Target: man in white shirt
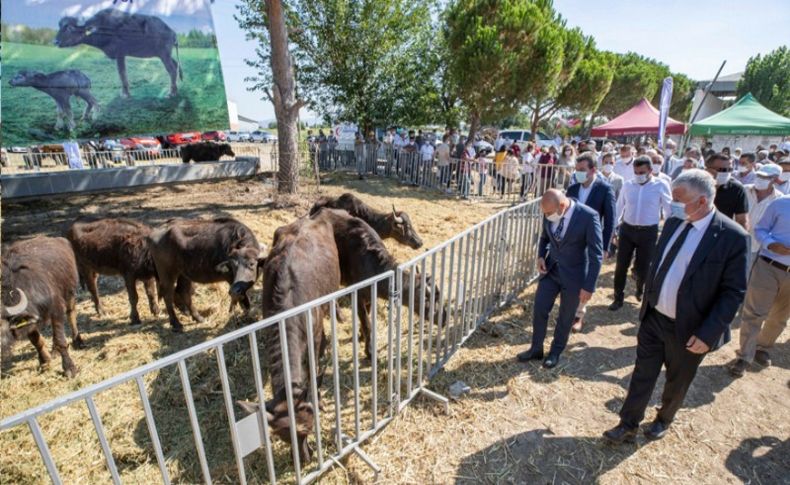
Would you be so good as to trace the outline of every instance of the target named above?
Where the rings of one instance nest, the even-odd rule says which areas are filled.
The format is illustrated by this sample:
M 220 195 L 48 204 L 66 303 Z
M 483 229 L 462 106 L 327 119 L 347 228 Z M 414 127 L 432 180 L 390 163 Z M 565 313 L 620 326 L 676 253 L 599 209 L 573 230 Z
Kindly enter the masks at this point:
M 612 311 L 619 310 L 623 305 L 627 273 L 635 252 L 636 296 L 637 301 L 641 301 L 646 276 L 658 236 L 658 227 L 663 209 L 665 217 L 669 216 L 672 197 L 668 185 L 652 176 L 652 160 L 645 155 L 633 160 L 634 179 L 625 183 L 618 199 L 616 208 L 617 214 L 615 220 L 620 227 L 617 242 L 617 258 L 614 281 L 614 300 L 608 308 Z
M 648 155 L 650 156 L 652 164 L 652 175 L 659 180 L 664 182 L 669 187 L 671 187 L 671 182 L 672 180 L 662 169 L 664 162 L 664 157 L 656 152 L 655 150 L 648 150 Z
M 780 160 L 776 163 L 781 167 L 782 171 L 783 172 L 779 175 L 779 179 L 776 183 L 776 189 L 786 195 L 790 193 L 790 157 L 785 157 Z
M 665 146 L 663 155 L 664 159 L 663 171 L 668 175 L 672 174 L 678 166 L 682 165 L 683 159 L 676 156 L 675 155 L 677 148 L 676 144 L 672 139 L 667 139 Z
M 450 140 L 450 135 L 446 134 L 443 137 L 441 142 L 436 149 L 437 165 L 439 169 L 439 179 L 441 185 L 449 189 L 450 181 L 450 167 L 451 149 L 449 144 Z
M 615 162 L 614 171 L 627 182 L 634 178 L 633 160 L 634 162 L 633 148 L 630 144 L 626 144 L 620 147 L 620 157 Z
M 611 153 L 604 153 L 601 158 L 601 177 L 611 185 L 615 193 L 615 200 L 618 199 L 622 188 L 624 184 L 624 179 L 614 172 L 614 155 Z
M 755 171 L 757 167 L 755 166 L 756 158 L 755 153 L 746 153 L 741 155 L 735 168 L 736 170 L 734 177 L 737 181 L 744 185 L 753 184 L 756 177 Z
M 619 413 L 620 423 L 603 434 L 612 443 L 634 442 L 662 369 L 666 368 L 666 380 L 656 418 L 643 432 L 648 441 L 663 438 L 682 404 L 699 366 L 707 353 L 717 349 L 730 340 L 730 324 L 743 300 L 746 288 L 748 234 L 736 223 L 716 210 L 713 203 L 716 188 L 713 176 L 701 170 L 693 169 L 682 173 L 672 184 L 672 217 L 666 222 L 648 274 L 637 337 L 636 361 L 626 397 Z
M 431 170 L 434 156 L 434 144 L 426 142 L 419 147 L 420 155 L 420 164 L 415 175 L 415 183 L 419 184 Z
M 760 249 L 760 243 L 756 238 L 754 229 L 756 225 L 762 217 L 767 206 L 774 200 L 784 195 L 774 187 L 782 170 L 777 164 L 769 163 L 762 166 L 759 170 L 755 172 L 755 183 L 744 186 L 748 202 L 749 210 L 748 214 L 749 230 L 752 240 L 750 248 L 751 254 L 749 267 L 751 268 L 755 261 Z

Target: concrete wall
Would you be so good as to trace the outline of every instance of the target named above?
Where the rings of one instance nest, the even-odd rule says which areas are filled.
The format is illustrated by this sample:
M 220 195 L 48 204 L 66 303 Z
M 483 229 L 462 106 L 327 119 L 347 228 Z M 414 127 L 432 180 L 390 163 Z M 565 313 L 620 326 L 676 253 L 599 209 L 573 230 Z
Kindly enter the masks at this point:
M 153 165 L 148 166 L 99 169 L 72 170 L 59 172 L 20 174 L 0 176 L 3 200 L 57 196 L 78 193 L 113 191 L 145 186 L 242 177 L 255 175 L 258 171 L 259 161 L 258 157 L 239 157 L 235 160 L 192 164 Z

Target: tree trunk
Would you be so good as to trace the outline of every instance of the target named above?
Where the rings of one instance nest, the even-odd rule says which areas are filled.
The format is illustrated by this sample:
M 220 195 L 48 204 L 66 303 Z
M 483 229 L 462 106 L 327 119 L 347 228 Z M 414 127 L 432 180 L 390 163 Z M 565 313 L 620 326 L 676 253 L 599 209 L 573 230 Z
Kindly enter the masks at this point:
M 297 192 L 298 186 L 299 160 L 298 145 L 298 114 L 303 102 L 296 99 L 296 89 L 293 69 L 290 53 L 288 49 L 288 37 L 286 21 L 281 0 L 265 0 L 271 47 L 271 64 L 273 83 L 271 96 L 277 121 L 279 170 L 278 175 L 278 193 L 293 194 Z
M 471 113 L 469 133 L 467 139 L 467 143 L 474 143 L 476 134 L 480 127 L 480 117 L 478 113 Z
M 532 141 L 537 143 L 538 139 L 537 133 L 538 133 L 539 124 L 540 120 L 540 116 L 539 109 L 535 109 L 533 112 L 531 124 L 530 128 L 531 130 Z

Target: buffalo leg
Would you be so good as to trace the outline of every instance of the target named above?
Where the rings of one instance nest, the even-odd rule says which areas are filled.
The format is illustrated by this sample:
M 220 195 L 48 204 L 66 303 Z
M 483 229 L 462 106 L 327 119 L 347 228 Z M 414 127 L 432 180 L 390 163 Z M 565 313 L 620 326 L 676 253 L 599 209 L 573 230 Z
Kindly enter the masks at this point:
M 76 126 L 74 119 L 73 113 L 69 99 L 67 98 L 64 103 L 63 107 L 63 111 L 66 123 L 66 126 L 69 132 L 73 131 Z
M 97 282 L 98 274 L 92 270 L 86 269 L 83 274 L 85 283 L 93 301 L 96 313 L 100 316 L 104 316 L 105 314 L 101 306 L 100 300 L 98 295 Z
M 124 56 L 117 57 L 117 67 L 119 75 L 122 85 L 121 95 L 124 99 L 130 97 L 129 84 L 127 76 L 126 65 Z
M 160 310 L 157 300 L 156 287 L 156 281 L 154 278 L 150 278 L 143 281 L 145 290 L 148 300 L 149 304 L 149 308 L 151 312 L 154 316 L 159 316 Z
M 205 320 L 195 308 L 193 303 L 192 296 L 194 292 L 194 286 L 191 280 L 181 275 L 178 279 L 175 292 L 176 294 L 176 300 L 179 307 L 191 316 L 195 322 L 204 324 Z
M 58 103 L 57 107 L 56 116 L 55 130 L 57 131 L 62 130 L 63 126 L 63 110 L 62 110 L 60 105 Z
M 53 347 L 61 356 L 62 362 L 62 366 L 64 373 L 68 378 L 72 378 L 77 374 L 78 370 L 68 353 L 68 343 L 66 339 L 64 325 L 64 316 L 63 312 L 59 312 L 59 314 L 52 317 L 53 337 Z
M 68 301 L 66 314 L 70 327 L 72 335 L 72 343 L 76 349 L 81 349 L 85 347 L 84 341 L 78 329 L 77 322 L 76 299 L 75 297 L 71 297 Z
M 141 325 L 139 314 L 137 308 L 138 301 L 139 299 L 136 286 L 136 282 L 134 278 L 130 276 L 124 278 L 130 306 L 130 322 L 132 326 L 137 326 Z
M 357 303 L 357 311 L 360 322 L 359 325 L 360 338 L 364 341 L 366 355 L 368 359 L 372 359 L 372 347 L 370 339 L 370 322 L 368 314 L 370 305 L 366 298 L 359 297 Z
M 178 64 L 173 58 L 169 52 L 164 54 L 160 57 L 169 75 L 170 75 L 171 83 L 169 96 L 173 97 L 177 95 L 177 90 Z
M 47 368 L 50 362 L 51 358 L 49 353 L 46 348 L 46 344 L 44 339 L 41 335 L 37 328 L 28 332 L 28 337 L 30 341 L 36 349 L 40 366 L 42 369 Z
M 167 312 L 168 312 L 169 320 L 171 327 L 174 332 L 183 332 L 183 327 L 176 314 L 174 304 L 175 281 L 168 277 L 160 277 L 160 297 L 164 299 Z
M 81 89 L 77 92 L 77 96 L 83 99 L 86 103 L 86 107 L 81 120 L 85 121 L 94 119 L 95 115 L 95 110 L 98 106 L 98 102 L 89 90 L 85 89 Z

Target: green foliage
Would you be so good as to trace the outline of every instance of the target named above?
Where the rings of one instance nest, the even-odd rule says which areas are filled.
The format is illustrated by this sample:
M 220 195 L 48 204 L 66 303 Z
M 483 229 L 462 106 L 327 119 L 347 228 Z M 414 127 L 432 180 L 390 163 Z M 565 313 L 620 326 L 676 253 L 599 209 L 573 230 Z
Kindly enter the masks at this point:
M 267 128 L 272 130 L 277 129 L 278 125 L 277 121 L 270 121 L 267 126 Z
M 0 38 L 3 42 L 7 42 L 38 45 L 52 45 L 57 32 L 54 28 L 32 28 L 26 25 L 10 25 L 3 22 L 0 26 Z
M 746 94 L 751 92 L 759 102 L 769 109 L 785 116 L 790 116 L 790 49 L 786 46 L 782 46 L 764 56 L 758 55 L 749 59 L 744 74 L 737 87 L 737 94 L 739 98 Z
M 573 76 L 556 97 L 555 104 L 560 109 L 584 115 L 594 112 L 608 93 L 613 80 L 614 74 L 613 66 L 616 61 L 613 54 L 596 50 L 594 45 L 591 41 L 587 46 L 583 57 Z
M 692 102 L 696 83 L 687 76 L 681 73 L 669 73 L 668 68 L 666 75 L 671 75 L 673 78 L 673 91 L 672 100 L 670 106 L 669 116 L 679 121 L 685 122 L 690 119 Z M 659 86 L 652 100 L 653 105 L 658 106 L 660 101 L 661 81 L 659 81 Z
M 597 113 L 612 118 L 631 108 L 642 98 L 652 99 L 658 93 L 663 78 L 670 74 L 668 68 L 654 60 L 630 52 L 625 54 L 614 54 L 617 60 L 614 67 L 615 71 L 610 89 L 599 106 Z
M 177 39 L 179 48 L 216 48 L 217 46 L 216 36 L 212 33 L 206 33 L 196 29 L 192 29 L 186 34 L 177 33 Z

